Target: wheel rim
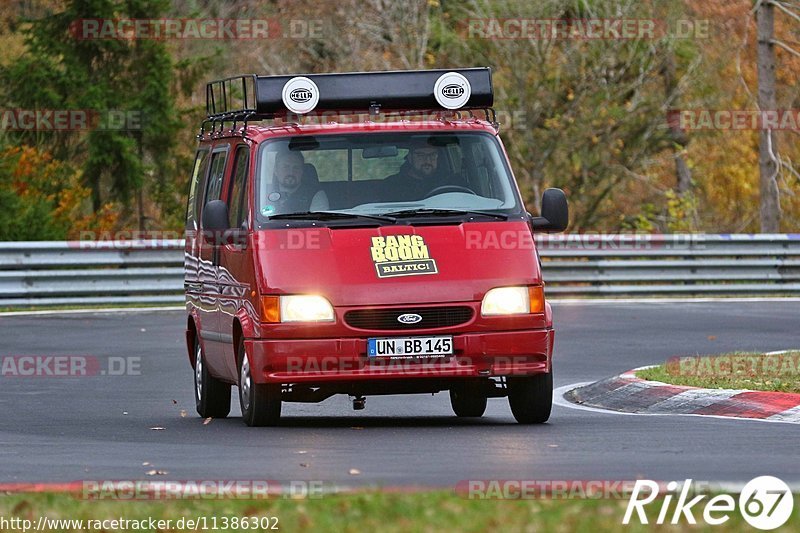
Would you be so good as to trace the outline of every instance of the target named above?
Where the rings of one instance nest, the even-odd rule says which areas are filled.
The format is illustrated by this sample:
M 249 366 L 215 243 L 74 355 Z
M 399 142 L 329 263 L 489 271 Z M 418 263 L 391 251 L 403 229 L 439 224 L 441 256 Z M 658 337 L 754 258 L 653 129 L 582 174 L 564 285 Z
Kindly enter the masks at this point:
M 243 358 L 240 376 L 240 392 L 242 407 L 245 410 L 249 409 L 250 405 L 251 385 L 251 376 L 249 362 L 246 353 L 243 354 Z
M 195 381 L 196 395 L 198 401 L 202 400 L 203 387 L 202 383 L 203 365 L 203 361 L 202 356 L 201 349 L 198 342 L 196 349 Z

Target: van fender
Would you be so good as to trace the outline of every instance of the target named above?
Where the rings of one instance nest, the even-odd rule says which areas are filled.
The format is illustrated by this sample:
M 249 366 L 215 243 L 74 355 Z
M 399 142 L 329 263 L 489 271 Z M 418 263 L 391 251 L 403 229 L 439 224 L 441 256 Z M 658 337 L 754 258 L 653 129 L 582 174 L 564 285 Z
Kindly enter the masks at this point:
M 240 307 L 235 315 L 235 319 L 240 325 L 242 331 L 242 335 L 244 339 L 258 337 L 257 326 L 251 315 L 247 311 L 244 307 Z M 234 349 L 237 349 L 238 339 L 234 338 Z

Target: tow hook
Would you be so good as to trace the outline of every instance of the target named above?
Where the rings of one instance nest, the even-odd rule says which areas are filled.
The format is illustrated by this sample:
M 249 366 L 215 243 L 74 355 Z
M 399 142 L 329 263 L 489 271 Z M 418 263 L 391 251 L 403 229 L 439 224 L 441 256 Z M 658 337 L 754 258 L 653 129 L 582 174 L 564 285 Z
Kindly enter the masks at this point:
M 358 396 L 360 397 L 354 397 L 353 400 L 353 409 L 357 411 L 357 410 L 361 410 L 365 409 L 365 406 L 366 398 L 362 396 Z

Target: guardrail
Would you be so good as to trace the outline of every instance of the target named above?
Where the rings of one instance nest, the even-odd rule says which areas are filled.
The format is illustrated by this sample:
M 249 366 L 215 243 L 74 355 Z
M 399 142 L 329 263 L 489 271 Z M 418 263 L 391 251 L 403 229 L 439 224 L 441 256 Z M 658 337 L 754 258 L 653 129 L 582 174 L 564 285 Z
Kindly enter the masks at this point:
M 0 242 L 0 307 L 21 306 L 102 304 L 158 304 L 183 302 L 183 286 L 184 240 L 155 240 L 151 241 L 82 241 Z
M 543 260 L 543 272 L 549 294 L 580 296 L 594 295 L 613 296 L 638 295 L 795 295 L 800 294 L 800 234 L 724 235 L 699 234 L 659 235 L 599 235 L 578 234 L 537 237 L 537 245 Z
M 603 235 L 575 234 L 537 237 L 548 294 L 557 296 L 770 295 L 800 295 L 800 234 L 752 235 Z M 183 240 L 163 240 L 156 241 L 0 242 L 0 307 L 52 305 L 181 303 L 183 299 Z M 500 238 L 495 242 L 498 247 L 525 244 Z

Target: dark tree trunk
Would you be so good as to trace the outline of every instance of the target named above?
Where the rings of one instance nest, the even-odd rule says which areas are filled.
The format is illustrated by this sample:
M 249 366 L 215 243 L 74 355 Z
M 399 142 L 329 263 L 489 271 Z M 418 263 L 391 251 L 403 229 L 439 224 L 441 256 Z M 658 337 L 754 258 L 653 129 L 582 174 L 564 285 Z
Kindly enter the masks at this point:
M 93 175 L 89 178 L 88 182 L 91 192 L 92 209 L 95 214 L 101 210 L 102 204 L 102 200 L 100 188 L 100 175 Z
M 776 233 L 780 231 L 780 212 L 779 193 L 777 181 L 778 169 L 776 159 L 778 153 L 776 132 L 762 128 L 760 132 L 759 149 L 760 197 L 760 217 L 762 233 Z M 757 53 L 758 85 L 758 103 L 761 113 L 776 110 L 776 104 L 775 53 L 772 41 L 774 33 L 774 7 L 769 1 L 762 1 L 759 6 L 757 12 L 757 28 L 758 42 Z
M 690 140 L 688 136 L 684 131 L 680 129 L 680 125 L 675 121 L 669 121 L 669 135 L 670 139 L 673 143 L 676 177 L 676 190 L 680 196 L 690 191 L 692 184 L 692 175 L 683 155 L 683 152 L 688 145 Z M 674 54 L 671 52 L 666 55 L 662 73 L 664 79 L 665 93 L 665 97 L 670 101 L 677 90 L 676 69 Z

